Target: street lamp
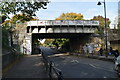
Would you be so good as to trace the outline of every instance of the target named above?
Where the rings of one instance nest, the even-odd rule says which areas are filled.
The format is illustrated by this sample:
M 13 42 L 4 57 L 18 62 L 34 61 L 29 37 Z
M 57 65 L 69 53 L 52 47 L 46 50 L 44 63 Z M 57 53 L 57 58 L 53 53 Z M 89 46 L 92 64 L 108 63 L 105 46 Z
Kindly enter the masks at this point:
M 101 5 L 101 3 L 105 4 L 104 5 L 104 10 L 105 20 L 104 18 L 105 22 L 105 35 L 106 33 L 105 37 L 106 49 L 106 58 L 108 55 L 107 53 L 108 51 L 107 39 L 107 31 L 106 18 L 106 5 L 105 0 L 104 1 L 104 2 L 98 2 L 97 6 L 98 5 Z

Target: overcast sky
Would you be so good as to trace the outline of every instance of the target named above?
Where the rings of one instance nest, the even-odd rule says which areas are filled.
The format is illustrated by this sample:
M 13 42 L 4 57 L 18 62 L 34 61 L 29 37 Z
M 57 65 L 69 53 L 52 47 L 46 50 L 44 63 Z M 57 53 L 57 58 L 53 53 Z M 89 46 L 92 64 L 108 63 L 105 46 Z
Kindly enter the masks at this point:
M 104 16 L 104 7 L 103 3 L 101 6 L 98 6 L 97 3 L 98 1 L 102 1 L 104 0 L 51 0 L 49 4 L 47 5 L 47 9 L 41 9 L 36 13 L 37 17 L 41 20 L 53 20 L 58 17 L 63 13 L 72 12 L 79 13 L 83 14 L 85 20 L 86 19 L 92 19 L 94 15 L 95 16 L 101 15 Z M 112 22 L 111 25 L 114 24 L 114 20 L 115 18 L 118 14 L 118 1 L 120 0 L 106 0 L 106 5 L 107 15 L 107 19 L 108 17 L 111 21 Z

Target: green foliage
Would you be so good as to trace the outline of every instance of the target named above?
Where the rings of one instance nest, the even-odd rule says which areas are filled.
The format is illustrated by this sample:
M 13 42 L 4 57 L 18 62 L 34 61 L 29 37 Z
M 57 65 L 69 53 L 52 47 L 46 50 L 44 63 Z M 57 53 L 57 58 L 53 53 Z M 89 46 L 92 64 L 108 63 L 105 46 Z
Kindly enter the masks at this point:
M 1 24 L 6 25 L 8 25 L 8 23 L 12 24 L 16 24 L 16 22 L 20 22 L 25 23 L 23 22 L 34 20 L 39 20 L 36 18 L 34 18 L 31 16 L 23 14 L 16 14 L 9 20 L 7 20 Z
M 28 15 L 22 14 L 17 14 L 13 16 L 10 21 L 12 23 L 16 23 L 18 20 L 23 23 L 26 21 L 29 21 L 33 19 L 33 17 Z
M 98 28 L 95 33 L 99 34 L 103 34 L 104 32 L 104 30 L 100 30 L 100 28 Z
M 62 47 L 65 43 L 69 41 L 69 39 L 61 38 L 57 38 L 59 39 L 55 39 L 53 42 L 53 45 L 56 45 L 57 49 L 59 47 Z
M 79 13 L 78 14 L 76 13 L 70 12 L 72 13 L 63 13 L 59 16 L 61 17 L 56 18 L 56 20 L 83 20 L 83 15 Z
M 61 47 L 66 44 L 69 40 L 69 39 L 62 38 L 59 38 L 55 39 L 46 39 L 43 45 L 45 46 L 52 47 L 56 47 L 54 46 L 58 47 L 56 48 Z
M 24 1 L 14 0 L 14 2 L 9 2 L 11 1 L 7 2 L 3 0 L 0 4 L 0 10 L 2 13 L 1 18 L 2 16 L 2 20 L 3 22 L 8 18 L 10 17 L 7 15 L 11 14 L 22 13 L 29 16 L 35 16 L 35 12 L 42 8 L 45 9 L 45 6 L 47 6 L 48 0 L 45 0 L 41 2 L 42 1 L 38 1 L 38 2 L 34 0 L 33 0 L 30 2 Z
M 46 39 L 44 43 L 44 46 L 53 47 L 55 45 L 52 44 L 54 40 L 55 39 Z
M 24 23 L 28 21 L 32 21 L 30 20 L 34 21 L 32 20 L 38 20 L 38 19 L 31 16 L 30 16 L 23 14 L 17 14 L 15 15 L 10 19 L 3 22 L 2 25 L 5 29 L 9 29 L 10 31 L 14 31 L 16 29 L 17 30 L 21 30 L 16 28 L 18 28 L 16 24 L 20 22 L 20 23 Z M 23 26 L 23 25 L 22 24 L 22 26 Z
M 8 43 L 9 45 L 8 36 L 8 30 L 7 30 L 4 28 L 2 28 L 2 48 L 4 48 L 8 49 L 9 48 Z

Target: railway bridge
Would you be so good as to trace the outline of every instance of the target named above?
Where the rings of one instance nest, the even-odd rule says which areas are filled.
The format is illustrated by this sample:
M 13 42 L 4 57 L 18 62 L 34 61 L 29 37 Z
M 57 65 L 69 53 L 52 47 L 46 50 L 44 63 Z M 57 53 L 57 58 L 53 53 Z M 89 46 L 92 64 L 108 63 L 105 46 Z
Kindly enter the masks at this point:
M 99 21 L 87 20 L 41 20 L 39 21 L 31 21 L 27 22 L 26 28 L 25 43 L 22 44 L 26 44 L 22 46 L 26 47 L 27 50 L 27 54 L 30 54 L 34 52 L 33 47 L 34 49 L 34 40 L 37 39 L 52 38 L 70 38 L 72 49 L 77 48 L 75 49 L 79 48 L 80 44 L 84 43 L 89 37 L 90 35 L 94 33 L 99 25 Z

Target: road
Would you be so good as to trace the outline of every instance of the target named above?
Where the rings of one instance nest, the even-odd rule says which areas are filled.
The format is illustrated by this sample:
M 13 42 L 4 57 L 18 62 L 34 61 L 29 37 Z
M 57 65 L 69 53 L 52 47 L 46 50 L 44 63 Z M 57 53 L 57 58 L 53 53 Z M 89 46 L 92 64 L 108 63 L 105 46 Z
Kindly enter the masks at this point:
M 53 61 L 55 66 L 59 69 L 62 70 L 63 77 L 66 78 L 118 78 L 118 76 L 115 70 L 114 69 L 114 64 L 113 62 L 98 60 L 96 59 L 86 58 L 74 56 L 67 56 L 63 55 L 65 56 L 61 55 L 63 56 L 54 56 L 54 57 L 52 56 L 48 59 L 52 61 Z M 50 52 L 51 54 L 51 50 L 43 47 L 42 49 L 48 53 Z
M 93 59 L 80 57 L 72 56 L 56 56 L 58 57 L 53 57 L 49 59 L 53 61 L 55 66 L 59 69 L 62 70 L 63 77 L 66 78 L 118 78 L 117 74 L 114 70 L 114 63 L 112 62 L 104 61 Z
M 48 46 L 48 48 L 41 46 L 38 48 L 41 49 L 44 54 L 51 55 L 57 53 L 59 53 L 57 50 L 49 48 Z

